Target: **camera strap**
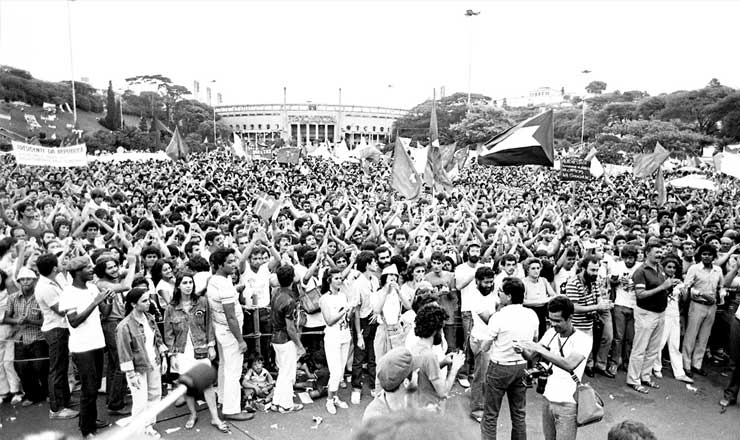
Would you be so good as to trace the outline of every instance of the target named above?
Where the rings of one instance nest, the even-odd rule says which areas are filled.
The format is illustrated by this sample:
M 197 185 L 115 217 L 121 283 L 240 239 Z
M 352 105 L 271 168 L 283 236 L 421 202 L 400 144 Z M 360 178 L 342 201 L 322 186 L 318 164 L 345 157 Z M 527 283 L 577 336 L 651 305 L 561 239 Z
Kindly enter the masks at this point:
M 563 350 L 564 347 L 567 343 L 570 338 L 575 332 L 574 332 L 565 339 L 562 343 L 560 339 L 558 340 L 559 350 L 560 355 L 564 358 L 565 356 Z M 550 346 L 554 340 L 558 335 L 557 331 L 555 333 L 548 344 L 547 345 L 548 351 L 550 348 Z

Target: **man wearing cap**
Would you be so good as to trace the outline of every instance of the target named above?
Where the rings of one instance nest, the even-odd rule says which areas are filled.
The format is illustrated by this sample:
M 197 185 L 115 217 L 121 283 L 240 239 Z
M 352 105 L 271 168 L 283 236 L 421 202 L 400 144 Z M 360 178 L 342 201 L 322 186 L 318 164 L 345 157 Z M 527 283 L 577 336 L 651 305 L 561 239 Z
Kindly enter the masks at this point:
M 97 419 L 97 393 L 102 377 L 104 338 L 98 306 L 109 296 L 110 291 L 100 292 L 96 286 L 90 282 L 93 280 L 93 264 L 89 257 L 85 256 L 72 258 L 68 264 L 68 270 L 73 279 L 72 284 L 64 289 L 59 301 L 59 310 L 65 313 L 69 330 L 69 349 L 79 373 L 81 384 L 80 408 L 78 425 L 83 437 L 96 433 L 98 429 L 105 427 L 107 423 Z
M 685 287 L 691 301 L 689 307 L 688 319 L 682 347 L 683 366 L 687 376 L 691 377 L 695 373 L 706 377 L 706 371 L 702 368 L 702 364 L 710 334 L 714 323 L 718 302 L 723 284 L 723 274 L 721 268 L 713 263 L 717 256 L 717 250 L 710 245 L 704 244 L 697 250 L 702 261 L 688 268 L 685 280 Z
M 409 385 L 407 381 L 411 376 L 413 364 L 413 358 L 411 353 L 406 347 L 399 347 L 391 350 L 381 357 L 377 366 L 377 378 L 382 390 L 366 408 L 362 419 L 363 423 L 373 418 L 383 416 L 412 407 L 413 403 L 410 399 L 410 394 L 413 390 Z
M 37 279 L 37 275 L 30 269 L 23 266 L 18 273 L 17 278 L 21 290 L 8 298 L 7 311 L 3 319 L 3 323 L 15 325 L 15 369 L 20 379 L 25 396 L 21 406 L 28 406 L 45 400 L 48 392 L 48 360 L 40 360 L 28 361 L 28 359 L 48 358 L 48 347 L 42 336 L 41 329 L 43 318 L 34 294 Z
M 49 357 L 49 373 L 48 377 L 50 410 L 49 415 L 50 419 L 70 419 L 78 416 L 78 412 L 69 408 L 70 400 L 70 392 L 68 382 L 69 348 L 68 347 L 69 333 L 64 313 L 59 310 L 59 301 L 63 292 L 62 288 L 55 279 L 59 272 L 59 264 L 57 256 L 53 254 L 45 254 L 38 257 L 37 266 L 40 276 L 36 285 L 35 296 L 43 316 L 41 331 L 48 345 Z

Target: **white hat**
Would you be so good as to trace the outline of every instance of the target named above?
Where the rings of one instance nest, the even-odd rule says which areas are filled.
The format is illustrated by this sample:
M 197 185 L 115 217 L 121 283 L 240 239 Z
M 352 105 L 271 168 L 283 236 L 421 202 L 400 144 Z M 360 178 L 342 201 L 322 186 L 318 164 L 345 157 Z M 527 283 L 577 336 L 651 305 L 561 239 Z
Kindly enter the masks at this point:
M 398 275 L 399 275 L 399 273 L 395 264 L 390 264 L 390 265 L 384 268 L 381 275 L 393 274 Z
M 36 279 L 38 278 L 34 271 L 26 267 L 22 267 L 19 271 L 17 277 L 18 280 L 23 279 Z

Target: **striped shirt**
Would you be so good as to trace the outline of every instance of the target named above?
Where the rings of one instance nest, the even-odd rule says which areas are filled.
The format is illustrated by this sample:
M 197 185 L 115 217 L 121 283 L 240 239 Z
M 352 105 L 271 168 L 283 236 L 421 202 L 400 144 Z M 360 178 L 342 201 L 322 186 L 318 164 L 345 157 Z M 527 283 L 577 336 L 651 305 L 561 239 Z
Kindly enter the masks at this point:
M 597 304 L 597 300 L 596 289 L 585 287 L 580 276 L 570 277 L 564 287 L 564 294 L 577 306 L 591 306 Z M 575 312 L 572 318 L 572 322 L 574 327 L 579 330 L 590 333 L 593 328 L 593 312 Z

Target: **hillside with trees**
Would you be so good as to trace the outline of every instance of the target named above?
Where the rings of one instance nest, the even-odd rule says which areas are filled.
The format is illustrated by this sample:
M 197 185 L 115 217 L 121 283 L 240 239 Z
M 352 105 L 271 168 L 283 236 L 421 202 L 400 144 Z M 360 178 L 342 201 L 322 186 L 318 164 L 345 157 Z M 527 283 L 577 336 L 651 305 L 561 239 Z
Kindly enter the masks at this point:
M 658 141 L 678 158 L 701 155 L 703 147 L 710 145 L 723 146 L 740 142 L 740 90 L 722 85 L 718 80 L 712 79 L 705 87 L 653 96 L 641 91 L 616 91 L 605 93 L 607 84 L 599 80 L 590 83 L 587 88 L 585 120 L 585 141 L 596 148 L 603 161 L 611 163 L 629 163 L 632 155 L 652 150 Z M 487 97 L 477 94 L 469 113 L 464 104 L 465 94 L 458 93 L 437 101 L 438 124 L 441 144 L 455 142 L 473 146 L 486 141 L 507 128 L 539 112 L 542 108 L 493 107 Z M 566 105 L 554 107 L 554 133 L 556 150 L 563 150 L 580 144 L 582 125 L 582 97 L 575 97 Z M 407 116 L 398 120 L 394 127 L 394 133 L 426 144 L 428 140 L 428 128 L 432 102 L 428 100 L 413 108 Z

